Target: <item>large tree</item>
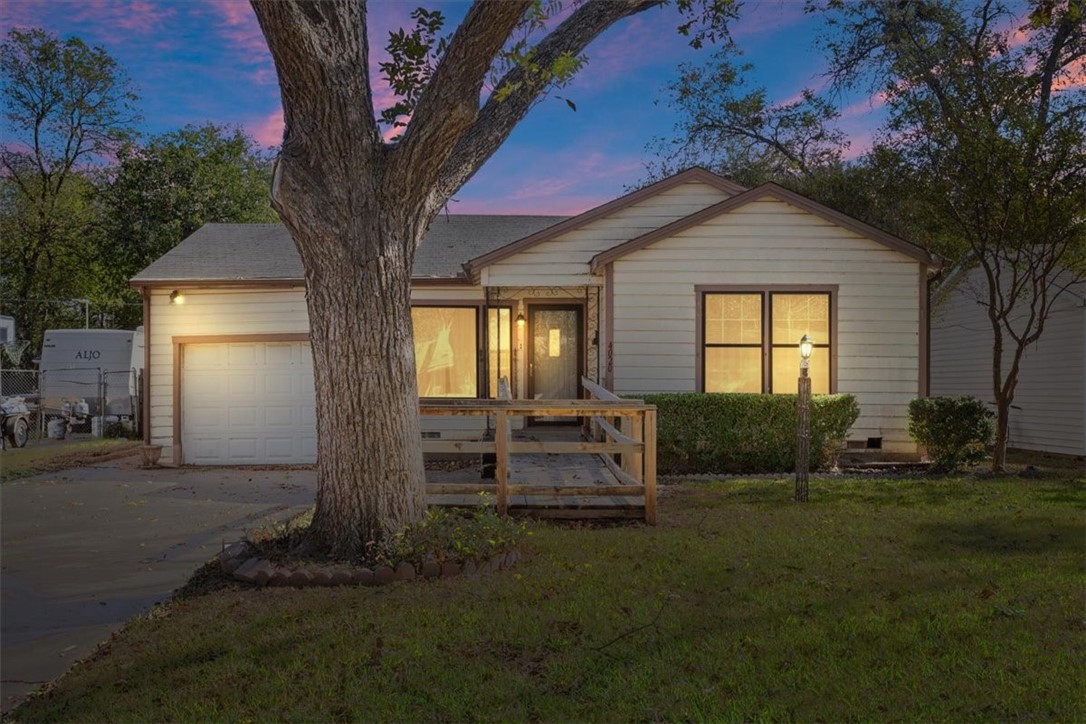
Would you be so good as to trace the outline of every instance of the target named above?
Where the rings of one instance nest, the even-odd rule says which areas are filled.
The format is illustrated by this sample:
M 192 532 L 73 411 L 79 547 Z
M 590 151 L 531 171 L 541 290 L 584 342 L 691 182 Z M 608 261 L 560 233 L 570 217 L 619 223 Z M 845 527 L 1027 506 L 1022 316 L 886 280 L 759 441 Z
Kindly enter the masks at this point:
M 529 0 L 481 1 L 473 3 L 452 36 L 431 46 L 437 30 L 429 13 L 419 17 L 424 28 L 390 43 L 394 65 L 384 73 L 407 102 L 394 112 L 411 117 L 394 143 L 383 142 L 377 126 L 369 73 L 365 0 L 251 0 L 277 69 L 285 121 L 284 139 L 272 186 L 272 201 L 297 245 L 304 266 L 315 375 L 318 446 L 318 490 L 311 540 L 339 555 L 356 555 L 367 543 L 419 519 L 426 508 L 410 309 L 410 281 L 414 255 L 433 217 L 496 150 L 555 79 L 568 73 L 591 40 L 620 20 L 659 4 L 662 0 L 589 0 L 576 4 L 565 20 L 548 32 L 540 3 Z M 692 23 L 706 19 L 699 32 L 720 33 L 731 3 L 727 0 L 711 0 L 695 10 L 690 0 L 678 0 Z M 489 76 L 491 93 L 482 96 Z
M 129 138 L 131 125 L 138 119 L 134 107 L 136 96 L 123 71 L 102 47 L 91 48 L 77 38 L 63 39 L 39 29 L 12 29 L 0 49 L 0 97 L 11 136 L 0 147 L 0 171 L 3 175 L 0 212 L 5 233 L 2 274 L 4 307 L 15 317 L 21 336 L 37 339 L 49 317 L 34 310 L 73 291 L 73 274 L 80 269 L 79 259 L 86 259 L 80 214 L 85 206 L 85 170 L 105 158 Z
M 993 336 L 991 379 L 997 419 L 992 468 L 1004 468 L 1011 409 L 1023 355 L 1041 336 L 1054 301 L 1082 271 L 1076 263 L 1086 242 L 1086 101 L 1082 64 L 1086 54 L 1086 4 L 1081 0 L 1037 3 L 1029 19 L 1017 16 L 996 0 L 975 3 L 929 0 L 899 2 L 833 3 L 835 32 L 828 36 L 832 75 L 839 87 L 863 86 L 886 97 L 891 118 L 880 142 L 902 160 L 927 216 L 926 238 L 934 251 L 978 270 L 984 281 L 975 300 L 986 309 Z
M 268 199 L 273 155 L 257 146 L 241 129 L 205 124 L 155 136 L 140 144 L 127 144 L 119 150 L 115 164 L 99 175 L 95 199 L 98 223 L 95 235 L 97 259 L 94 281 L 98 307 L 109 311 L 116 326 L 126 327 L 138 324 L 141 306 L 138 296 L 128 286 L 128 279 L 206 223 L 216 222 L 255 223 L 278 221 Z

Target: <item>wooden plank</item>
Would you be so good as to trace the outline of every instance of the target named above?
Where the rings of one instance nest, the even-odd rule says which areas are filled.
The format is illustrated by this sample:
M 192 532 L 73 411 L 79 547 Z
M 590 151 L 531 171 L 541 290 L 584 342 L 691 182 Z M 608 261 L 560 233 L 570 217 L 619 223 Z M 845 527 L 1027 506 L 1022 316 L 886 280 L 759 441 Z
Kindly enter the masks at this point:
M 602 442 L 539 441 L 514 441 L 509 444 L 509 453 L 581 454 L 604 453 L 626 453 L 632 455 L 640 449 L 640 444 L 633 445 L 620 443 Z
M 632 419 L 632 434 L 639 448 L 630 456 L 631 461 L 630 472 L 639 482 L 644 482 L 644 457 L 641 451 L 644 450 L 644 428 L 647 424 L 647 419 L 646 414 L 638 412 Z
M 475 453 L 494 452 L 496 448 L 494 442 L 486 441 L 464 441 L 444 440 L 424 439 L 422 442 L 422 451 L 425 453 Z
M 581 379 L 582 386 L 597 399 L 611 401 L 622 401 L 622 399 L 602 386 L 586 377 L 582 376 Z
M 509 472 L 509 445 L 511 432 L 508 415 L 504 410 L 500 410 L 496 416 L 495 440 L 496 446 L 496 461 L 495 476 L 497 488 L 497 511 L 499 515 L 506 515 L 508 511 L 508 493 L 507 488 Z
M 510 495 L 518 494 L 527 496 L 534 495 L 558 495 L 609 496 L 643 496 L 645 491 L 643 486 L 598 485 L 590 486 L 574 486 L 534 484 L 509 485 L 507 489 Z
M 624 471 L 613 459 L 608 456 L 601 456 L 602 460 L 610 472 L 624 485 L 630 486 L 643 487 L 638 480 Z
M 497 488 L 495 484 L 473 483 L 427 483 L 425 487 L 425 493 L 428 495 L 477 495 L 482 492 L 492 494 L 496 493 Z
M 644 510 L 646 524 L 657 525 L 657 493 L 656 489 L 657 479 L 657 458 L 656 454 L 657 432 L 657 414 L 655 408 L 645 412 L 644 421 L 644 479 L 645 501 Z
M 609 434 L 612 439 L 625 445 L 639 445 L 639 442 L 632 437 L 625 435 L 621 432 L 613 425 L 605 419 L 597 416 L 592 418 L 603 430 Z
M 638 519 L 642 517 L 642 511 L 641 506 L 629 508 L 605 508 L 595 509 L 587 508 L 583 509 L 569 508 L 517 508 L 512 511 L 513 516 L 560 519 Z

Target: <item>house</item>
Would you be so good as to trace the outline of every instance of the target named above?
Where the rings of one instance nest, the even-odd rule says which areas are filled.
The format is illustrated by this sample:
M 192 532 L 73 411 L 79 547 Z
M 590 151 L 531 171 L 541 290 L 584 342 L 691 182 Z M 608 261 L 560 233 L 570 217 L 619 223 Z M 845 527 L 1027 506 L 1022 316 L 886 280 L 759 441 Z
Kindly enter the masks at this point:
M 570 218 L 527 216 L 438 216 L 417 255 L 412 292 L 420 396 L 429 397 L 493 397 L 499 377 L 509 377 L 515 398 L 579 398 L 581 374 L 622 395 L 663 391 L 794 392 L 798 373 L 798 341 L 805 332 L 816 339 L 811 365 L 814 393 L 855 393 L 862 413 L 852 432 L 855 446 L 880 445 L 885 451 L 916 452 L 905 428 L 908 401 L 927 390 L 927 281 L 940 263 L 922 249 L 770 183 L 749 190 L 702 169 L 691 169 Z M 164 446 L 163 461 L 170 464 L 296 463 L 315 459 L 314 406 L 302 267 L 291 239 L 280 225 L 206 225 L 131 280 L 142 291 L 147 345 L 149 442 Z M 457 438 L 478 435 L 469 418 L 426 419 L 425 436 Z
M 1010 415 L 1009 447 L 1013 448 L 1086 457 L 1086 281 L 1073 284 L 1055 300 L 1040 339 L 1025 349 Z M 970 395 L 994 405 L 992 374 L 993 332 L 986 309 L 979 301 L 987 298 L 987 283 L 983 272 L 978 268 L 963 269 L 949 276 L 933 299 L 931 342 L 931 394 L 936 395 Z M 1004 346 L 1004 375 L 1012 359 L 1014 342 L 1007 337 Z

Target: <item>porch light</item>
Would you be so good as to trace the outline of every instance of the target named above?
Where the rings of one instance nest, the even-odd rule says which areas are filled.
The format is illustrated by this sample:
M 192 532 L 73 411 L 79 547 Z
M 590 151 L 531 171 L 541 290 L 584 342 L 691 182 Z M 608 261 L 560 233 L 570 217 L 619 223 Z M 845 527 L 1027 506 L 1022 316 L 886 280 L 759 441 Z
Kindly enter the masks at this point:
M 801 339 L 799 345 L 799 349 L 801 357 L 801 369 L 806 370 L 809 365 L 809 361 L 813 351 L 814 341 L 811 337 L 805 334 Z
M 523 329 L 526 323 L 525 317 L 523 313 L 518 313 L 516 318 L 516 322 L 518 329 Z
M 182 305 L 185 301 L 185 297 L 182 292 L 178 290 L 173 290 L 170 295 L 170 305 Z

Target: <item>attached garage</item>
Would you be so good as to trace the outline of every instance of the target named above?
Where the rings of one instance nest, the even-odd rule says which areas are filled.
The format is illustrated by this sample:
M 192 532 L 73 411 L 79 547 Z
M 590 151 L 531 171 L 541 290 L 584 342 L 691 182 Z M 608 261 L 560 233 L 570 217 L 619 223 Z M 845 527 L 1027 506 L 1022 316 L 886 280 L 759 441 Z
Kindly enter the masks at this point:
M 180 435 L 186 463 L 200 465 L 245 464 L 310 464 L 315 462 L 317 452 L 312 361 L 309 343 L 300 341 L 217 341 L 179 344 L 181 430 Z

